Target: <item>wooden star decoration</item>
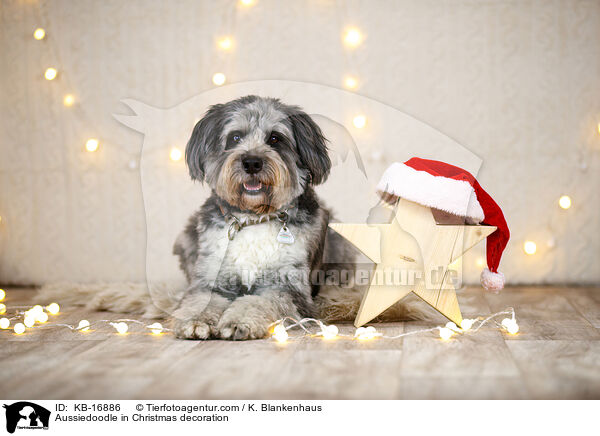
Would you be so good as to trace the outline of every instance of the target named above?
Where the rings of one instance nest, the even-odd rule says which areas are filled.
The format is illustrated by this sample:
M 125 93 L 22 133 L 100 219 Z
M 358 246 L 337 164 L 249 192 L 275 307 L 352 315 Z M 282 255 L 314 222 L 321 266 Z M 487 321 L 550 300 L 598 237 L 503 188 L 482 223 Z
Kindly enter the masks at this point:
M 358 249 L 376 264 L 369 286 L 364 295 L 355 322 L 356 327 L 364 325 L 411 292 L 413 292 L 447 318 L 460 326 L 463 321 L 456 295 L 456 290 L 448 266 L 476 244 L 484 239 L 496 230 L 495 226 L 438 224 L 430 208 L 401 198 L 396 204 L 394 216 L 389 224 L 362 224 L 330 223 L 330 227 L 353 244 Z M 390 273 L 394 276 L 395 280 L 390 278 Z

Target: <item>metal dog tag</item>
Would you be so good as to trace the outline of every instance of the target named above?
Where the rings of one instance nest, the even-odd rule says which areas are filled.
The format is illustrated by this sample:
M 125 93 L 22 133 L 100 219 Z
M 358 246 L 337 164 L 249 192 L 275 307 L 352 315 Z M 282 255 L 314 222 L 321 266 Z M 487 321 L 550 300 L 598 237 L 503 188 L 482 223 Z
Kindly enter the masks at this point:
M 293 235 L 290 231 L 284 223 L 277 236 L 277 241 L 284 244 L 292 244 L 296 241 Z

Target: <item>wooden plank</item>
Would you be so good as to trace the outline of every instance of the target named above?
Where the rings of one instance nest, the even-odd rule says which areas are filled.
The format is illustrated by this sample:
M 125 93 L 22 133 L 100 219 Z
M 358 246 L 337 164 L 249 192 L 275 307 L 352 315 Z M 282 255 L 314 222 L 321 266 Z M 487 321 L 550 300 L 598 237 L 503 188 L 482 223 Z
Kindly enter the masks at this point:
M 513 337 L 491 327 L 482 329 L 475 335 L 457 336 L 445 343 L 433 332 L 392 340 L 354 341 L 342 338 L 330 341 L 304 337 L 279 345 L 268 339 L 244 342 L 177 340 L 171 334 L 158 337 L 135 332 L 121 337 L 108 330 L 88 334 L 72 333 L 68 329 L 34 330 L 22 336 L 16 336 L 9 330 L 0 330 L 0 356 L 2 360 L 2 392 L 5 398 L 56 399 L 146 399 L 263 398 L 267 399 L 464 398 L 600 398 L 600 334 L 569 302 L 578 288 L 527 287 L 507 288 L 500 295 L 488 296 L 477 286 L 457 295 L 465 307 L 473 298 L 488 301 L 494 312 L 509 306 L 515 307 L 521 331 Z M 117 319 L 124 314 L 88 312 L 80 308 L 65 307 L 52 321 L 73 323 L 81 319 Z M 376 324 L 377 330 L 388 335 L 434 327 L 435 323 L 420 321 Z M 9 306 L 36 303 L 30 299 L 32 292 L 9 290 L 7 297 Z M 470 315 L 485 315 L 490 311 L 480 302 Z M 340 331 L 351 336 L 355 329 L 349 324 L 339 324 Z M 595 298 L 600 288 L 586 290 Z M 291 330 L 291 338 L 303 333 Z

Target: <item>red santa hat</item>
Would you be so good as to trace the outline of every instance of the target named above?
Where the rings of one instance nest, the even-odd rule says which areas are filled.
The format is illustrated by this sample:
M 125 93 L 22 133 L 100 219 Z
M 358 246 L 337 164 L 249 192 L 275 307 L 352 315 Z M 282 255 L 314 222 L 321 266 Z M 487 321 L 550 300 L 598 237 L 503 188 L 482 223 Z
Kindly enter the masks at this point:
M 497 271 L 503 251 L 507 244 L 510 234 L 506 221 L 499 206 L 470 173 L 463 169 L 443 162 L 418 158 L 414 157 L 404 163 L 394 163 L 385 171 L 377 187 L 377 191 L 399 197 L 430 207 L 442 210 L 457 216 L 465 217 L 468 223 L 496 226 L 497 230 L 487 237 L 487 263 L 488 267 L 483 270 L 481 276 L 481 284 L 485 289 L 497 292 L 504 287 L 505 280 L 503 274 Z

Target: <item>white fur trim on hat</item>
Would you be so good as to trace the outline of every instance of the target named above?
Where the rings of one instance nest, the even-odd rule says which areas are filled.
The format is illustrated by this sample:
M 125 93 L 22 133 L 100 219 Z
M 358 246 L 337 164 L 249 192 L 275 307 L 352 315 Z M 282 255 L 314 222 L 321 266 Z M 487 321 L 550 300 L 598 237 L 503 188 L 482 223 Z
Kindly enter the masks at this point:
M 482 272 L 480 277 L 480 281 L 483 287 L 488 291 L 497 292 L 504 288 L 505 280 L 504 274 L 500 272 L 493 273 L 486 267 Z
M 467 181 L 450 179 L 446 177 L 435 176 L 425 171 L 416 170 L 402 163 L 396 162 L 387 168 L 377 186 L 377 191 L 389 193 L 426 206 L 442 210 L 455 215 L 468 218 L 475 223 L 480 223 L 484 218 L 484 212 L 474 192 L 473 188 Z

